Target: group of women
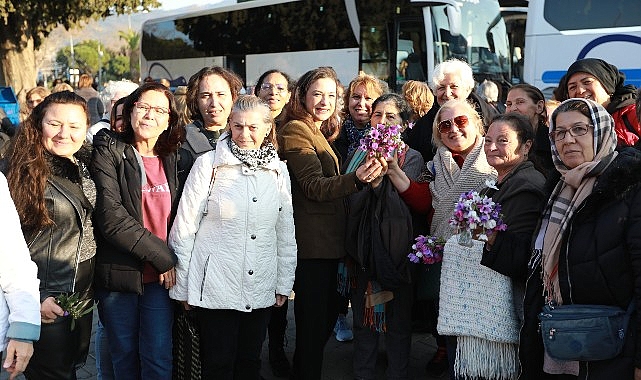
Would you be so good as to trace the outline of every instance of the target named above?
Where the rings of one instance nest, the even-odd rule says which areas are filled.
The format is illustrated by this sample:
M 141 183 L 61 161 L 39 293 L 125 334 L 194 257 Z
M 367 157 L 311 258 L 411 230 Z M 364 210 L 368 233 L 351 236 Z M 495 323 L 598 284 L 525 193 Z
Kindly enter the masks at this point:
M 542 93 L 530 85 L 518 85 L 507 92 L 507 115 L 491 115 L 472 94 L 471 68 L 455 59 L 438 65 L 431 80 L 437 104 L 414 115 L 402 96 L 388 93 L 377 79 L 361 73 L 345 91 L 345 118 L 340 115 L 338 79 L 333 69 L 323 66 L 303 74 L 294 85 L 287 75 L 274 69 L 260 77 L 254 96 L 240 95 L 241 79 L 218 66 L 201 70 L 188 81 L 187 102 L 193 124 L 181 127 L 172 92 L 158 83 L 145 83 L 122 101 L 122 124 L 95 134 L 92 149 L 84 143 L 90 116 L 86 101 L 70 91 L 45 96 L 20 128 L 3 169 L 40 282 L 41 332 L 25 374 L 30 379 L 74 379 L 76 367 L 86 361 L 94 300 L 108 339 L 113 374 L 116 379 L 171 379 L 173 299 L 192 312 L 200 332 L 201 378 L 260 379 L 260 351 L 269 325 L 271 359 L 289 372 L 289 365 L 282 349 L 287 298 L 295 290 L 296 345 L 291 378 L 321 379 L 324 350 L 342 307 L 337 278 L 341 264 L 349 263 L 354 327 L 354 378 L 374 379 L 379 334 L 386 335 L 388 378 L 408 379 L 411 341 L 412 270 L 406 257 L 418 218 L 429 221 L 429 233 L 446 239 L 454 234 L 448 221 L 460 193 L 476 189 L 501 203 L 508 229 L 489 236 L 480 264 L 513 279 L 515 309 L 523 321 L 520 339 L 520 378 L 641 378 L 638 312 L 631 319 L 622 354 L 599 362 L 562 362 L 545 355 L 537 317 L 544 303 L 614 305 L 625 309 L 639 298 L 641 228 L 641 153 L 622 144 L 622 126 L 607 112 L 621 88 L 598 76 L 611 67 L 584 61 L 568 72 L 567 89 L 569 96 L 548 118 Z M 410 119 L 424 119 L 412 136 L 430 136 L 436 151 L 415 151 L 412 142 L 388 159 L 366 156 L 355 147 L 371 124 L 409 125 Z M 457 336 L 438 337 L 441 359 L 448 358 L 451 378 L 462 351 L 457 350 Z M 394 279 L 380 271 L 379 265 L 394 269 Z M 576 89 L 589 86 L 589 95 Z M 601 99 L 598 85 L 609 98 Z

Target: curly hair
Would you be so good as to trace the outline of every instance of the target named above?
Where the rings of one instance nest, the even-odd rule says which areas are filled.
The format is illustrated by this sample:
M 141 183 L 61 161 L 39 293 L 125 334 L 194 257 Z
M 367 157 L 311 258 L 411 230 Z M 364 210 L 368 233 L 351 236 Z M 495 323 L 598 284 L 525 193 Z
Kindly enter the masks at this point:
M 402 93 L 405 100 L 412 109 L 413 114 L 412 117 L 415 120 L 425 115 L 432 108 L 434 101 L 434 96 L 427 83 L 421 81 L 409 80 L 402 87 Z
M 199 86 L 202 80 L 208 76 L 213 75 L 217 75 L 224 79 L 228 84 L 231 91 L 232 100 L 235 101 L 238 97 L 243 87 L 243 81 L 238 75 L 231 71 L 218 66 L 214 66 L 212 67 L 205 67 L 190 77 L 187 87 L 187 104 L 189 111 L 189 117 L 193 120 L 204 121 L 203 117 L 200 112 L 198 104 L 198 98 Z
M 167 87 L 157 82 L 147 82 L 142 85 L 127 97 L 123 105 L 123 128 L 122 135 L 123 139 L 126 143 L 133 144 L 135 139 L 134 132 L 131 122 L 131 115 L 134 110 L 135 104 L 145 92 L 152 91 L 162 92 L 167 98 L 169 102 L 169 127 L 161 133 L 154 147 L 154 153 L 161 157 L 165 157 L 177 150 L 185 138 L 185 129 L 178 126 L 179 115 L 176 110 L 175 102 L 173 94 Z
M 367 74 L 361 71 L 348 85 L 343 97 L 344 99 L 344 104 L 348 105 L 351 97 L 358 86 L 364 86 L 368 95 L 375 99 L 384 94 L 389 93 L 389 88 L 386 82 L 380 80 L 374 76 Z M 345 114 L 349 114 L 349 110 L 345 110 Z
M 329 67 L 319 67 L 303 74 L 297 82 L 296 86 L 292 94 L 283 124 L 293 120 L 303 121 L 312 131 L 316 128 L 314 124 L 312 115 L 308 111 L 305 104 L 305 99 L 307 92 L 313 83 L 320 79 L 328 78 L 334 81 L 338 88 L 338 82 L 337 75 L 333 68 Z M 328 141 L 334 141 L 338 136 L 340 132 L 340 124 L 338 116 L 339 110 L 335 105 L 333 114 L 326 120 L 322 122 L 320 130 Z
M 63 91 L 49 95 L 39 104 L 35 108 L 19 129 L 10 149 L 7 179 L 11 195 L 13 199 L 18 212 L 23 230 L 28 231 L 35 231 L 52 225 L 53 221 L 47 210 L 45 200 L 45 189 L 47 180 L 51 174 L 51 169 L 47 163 L 46 156 L 47 152 L 42 142 L 43 132 L 43 120 L 50 106 L 54 104 L 74 105 L 81 106 L 86 116 L 86 125 L 90 125 L 90 117 L 86 101 L 78 95 L 69 91 Z

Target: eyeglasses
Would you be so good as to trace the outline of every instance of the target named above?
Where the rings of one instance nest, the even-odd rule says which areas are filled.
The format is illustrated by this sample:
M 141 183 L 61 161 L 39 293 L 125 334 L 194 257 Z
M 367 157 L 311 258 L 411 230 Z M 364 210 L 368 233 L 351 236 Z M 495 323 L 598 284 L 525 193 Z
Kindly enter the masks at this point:
M 144 102 L 135 102 L 134 105 L 137 112 L 137 113 L 142 114 L 146 114 L 151 110 L 153 109 L 156 114 L 159 115 L 164 116 L 169 114 L 170 110 L 166 108 L 157 106 L 152 106 Z
M 275 88 L 275 92 L 279 94 L 287 91 L 287 87 L 283 85 L 280 84 L 274 85 L 267 83 L 263 83 L 261 86 L 261 90 L 264 91 L 268 92 Z
M 468 125 L 469 121 L 468 117 L 465 115 L 460 115 L 451 119 L 445 120 L 438 123 L 437 128 L 440 133 L 448 133 L 453 130 L 454 124 L 459 129 L 463 129 Z
M 592 125 L 585 123 L 578 123 L 568 129 L 561 129 L 553 131 L 549 133 L 550 138 L 555 141 L 559 141 L 564 140 L 567 132 L 573 137 L 583 136 L 588 133 L 590 127 L 594 127 Z

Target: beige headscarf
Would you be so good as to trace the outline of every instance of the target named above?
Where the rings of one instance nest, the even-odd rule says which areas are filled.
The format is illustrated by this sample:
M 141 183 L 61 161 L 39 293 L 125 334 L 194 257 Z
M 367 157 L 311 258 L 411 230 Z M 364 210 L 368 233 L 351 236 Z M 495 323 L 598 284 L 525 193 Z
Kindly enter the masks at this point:
M 558 266 L 561 245 L 566 236 L 568 226 L 577 209 L 586 198 L 591 194 L 597 178 L 615 158 L 617 154 L 615 150 L 617 142 L 614 126 L 614 121 L 604 107 L 588 99 L 567 99 L 561 103 L 553 115 L 550 125 L 550 131 L 554 131 L 556 115 L 560 112 L 568 112 L 567 106 L 578 101 L 584 102 L 589 106 L 593 128 L 595 158 L 591 161 L 583 163 L 572 169 L 568 169 L 563 163 L 553 141 L 551 141 L 554 164 L 562 176 L 551 195 L 544 213 L 538 237 L 535 243 L 535 249 L 542 249 L 543 278 L 544 288 L 549 301 L 553 301 L 559 304 L 563 303 L 559 287 Z

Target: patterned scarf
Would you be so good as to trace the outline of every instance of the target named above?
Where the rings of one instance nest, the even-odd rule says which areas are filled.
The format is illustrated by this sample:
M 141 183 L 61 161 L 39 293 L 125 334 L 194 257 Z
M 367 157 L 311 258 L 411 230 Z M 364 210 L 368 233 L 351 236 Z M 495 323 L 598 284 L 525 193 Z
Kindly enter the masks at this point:
M 342 129 L 343 127 L 346 132 L 349 144 L 348 149 L 348 157 L 360 146 L 360 141 L 364 136 L 367 131 L 369 131 L 370 127 L 369 121 L 362 129 L 356 126 L 351 116 L 349 114 L 343 123 Z
M 265 167 L 273 160 L 277 157 L 276 148 L 269 142 L 264 143 L 259 149 L 241 149 L 230 137 L 228 140 L 228 145 L 233 155 L 241 161 L 246 166 L 251 170 L 254 171 L 259 167 Z
M 592 123 L 594 127 L 593 131 L 595 156 L 593 160 L 583 163 L 572 169 L 568 169 L 561 160 L 553 140 L 551 143 L 553 159 L 556 168 L 562 175 L 551 196 L 544 212 L 538 238 L 535 242 L 535 250 L 541 250 L 542 254 L 543 276 L 544 289 L 549 301 L 553 301 L 559 304 L 563 303 L 559 287 L 558 264 L 562 243 L 565 237 L 569 223 L 572 219 L 577 209 L 587 197 L 591 194 L 597 178 L 608 166 L 617 155 L 615 151 L 617 140 L 614 128 L 614 121 L 605 108 L 587 99 L 569 99 L 562 103 L 579 100 L 586 102 L 590 110 Z M 550 124 L 550 131 L 554 130 L 554 120 Z
M 434 214 L 430 228 L 430 234 L 448 239 L 455 233 L 449 224 L 449 220 L 453 213 L 455 204 L 462 193 L 473 190 L 478 191 L 485 187 L 485 180 L 497 180 L 497 171 L 487 163 L 486 156 L 483 149 L 483 138 L 478 136 L 473 148 L 467 155 L 461 169 L 457 164 L 448 148 L 444 146 L 439 147 L 433 161 L 427 164 L 428 169 L 433 170 L 434 179 L 430 184 Z

